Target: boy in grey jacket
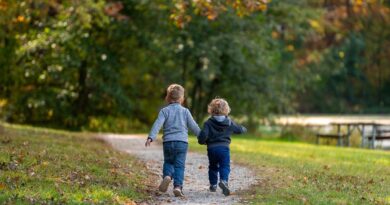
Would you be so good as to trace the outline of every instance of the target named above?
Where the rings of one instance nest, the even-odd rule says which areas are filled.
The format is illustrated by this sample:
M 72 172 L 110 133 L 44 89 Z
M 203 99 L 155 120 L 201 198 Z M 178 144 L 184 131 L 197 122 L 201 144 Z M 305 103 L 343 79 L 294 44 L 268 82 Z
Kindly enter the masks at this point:
M 155 122 L 154 123 L 146 141 L 145 146 L 147 147 L 155 140 L 160 129 L 163 127 L 163 150 L 164 154 L 163 175 L 163 179 L 159 187 L 160 192 L 166 192 L 170 183 L 173 179 L 174 188 L 173 192 L 176 197 L 180 196 L 184 196 L 182 191 L 185 167 L 185 163 L 188 146 L 188 129 L 190 129 L 192 133 L 198 136 L 200 132 L 200 128 L 194 120 L 189 110 L 182 106 L 184 99 L 184 89 L 181 85 L 175 84 L 171 84 L 167 89 L 166 102 L 167 100 L 168 105 L 161 109 Z

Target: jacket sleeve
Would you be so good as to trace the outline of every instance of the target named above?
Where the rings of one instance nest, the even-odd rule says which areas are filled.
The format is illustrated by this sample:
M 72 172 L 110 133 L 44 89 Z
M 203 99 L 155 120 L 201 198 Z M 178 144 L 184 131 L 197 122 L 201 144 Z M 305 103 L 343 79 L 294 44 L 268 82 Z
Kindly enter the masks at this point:
M 153 141 L 156 139 L 157 135 L 159 132 L 161 128 L 165 121 L 165 116 L 162 110 L 160 110 L 160 111 L 157 118 L 154 123 L 148 136 L 148 139 L 151 139 Z
M 200 129 L 198 125 L 193 118 L 189 110 L 187 108 L 187 126 L 190 130 L 195 136 L 198 136 L 201 130 Z
M 204 123 L 203 129 L 201 131 L 198 137 L 198 143 L 200 144 L 204 144 L 202 145 L 206 144 L 207 139 L 209 134 L 209 127 L 207 123 Z
M 233 133 L 236 134 L 241 134 L 247 132 L 247 130 L 244 126 L 236 124 L 233 120 L 232 122 L 232 126 L 231 124 L 233 131 Z

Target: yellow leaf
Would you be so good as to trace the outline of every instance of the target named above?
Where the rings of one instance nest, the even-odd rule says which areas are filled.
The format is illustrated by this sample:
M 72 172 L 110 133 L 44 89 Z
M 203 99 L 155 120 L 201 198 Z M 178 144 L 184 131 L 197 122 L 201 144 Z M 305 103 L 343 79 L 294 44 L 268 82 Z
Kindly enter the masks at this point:
M 0 108 L 5 106 L 7 103 L 7 99 L 0 99 Z
M 2 183 L 0 183 L 0 190 L 2 190 L 6 188 L 6 186 Z
M 24 22 L 25 21 L 25 17 L 20 15 L 19 15 L 16 20 L 18 21 L 16 22 Z
M 363 4 L 363 0 L 355 0 L 355 4 L 359 6 L 361 6 Z
M 344 58 L 345 55 L 343 51 L 340 51 L 339 53 L 339 57 L 342 58 Z
M 53 110 L 50 109 L 48 112 L 48 116 L 50 119 L 53 115 Z
M 296 48 L 292 45 L 288 45 L 286 48 L 287 51 L 294 51 L 295 49 Z
M 310 25 L 314 28 L 319 28 L 320 26 L 319 22 L 315 20 L 309 20 Z
M 279 37 L 279 33 L 275 31 L 274 31 L 272 33 L 271 32 L 272 38 L 277 39 Z
M 267 8 L 267 4 L 260 4 L 259 7 L 260 12 L 261 11 L 265 11 Z

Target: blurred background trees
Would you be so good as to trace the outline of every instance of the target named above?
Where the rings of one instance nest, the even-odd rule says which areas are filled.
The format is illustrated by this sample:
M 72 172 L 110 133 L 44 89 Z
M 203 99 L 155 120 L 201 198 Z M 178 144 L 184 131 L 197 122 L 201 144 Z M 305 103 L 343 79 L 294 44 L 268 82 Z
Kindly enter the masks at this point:
M 70 0 L 0 0 L 0 115 L 6 121 L 76 129 L 85 129 L 103 131 L 123 131 L 144 129 L 153 121 L 159 108 L 164 104 L 163 99 L 167 85 L 174 82 L 183 84 L 187 92 L 186 104 L 199 122 L 206 116 L 207 103 L 216 96 L 224 97 L 231 103 L 232 114 L 245 120 L 252 126 L 257 119 L 271 114 L 312 113 L 390 113 L 389 24 L 389 2 L 378 0 L 311 0 L 289 1 L 275 0 L 268 2 L 260 0 L 239 1 L 175 0 L 125 0 L 119 1 L 97 0 L 74 1 Z

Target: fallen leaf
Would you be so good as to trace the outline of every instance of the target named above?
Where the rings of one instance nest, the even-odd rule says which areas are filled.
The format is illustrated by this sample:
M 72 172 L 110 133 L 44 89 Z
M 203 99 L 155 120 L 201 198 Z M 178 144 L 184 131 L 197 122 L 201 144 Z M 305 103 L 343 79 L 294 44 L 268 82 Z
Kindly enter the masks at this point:
M 138 205 L 133 201 L 129 200 L 124 203 L 126 205 Z
M 0 190 L 2 190 L 6 188 L 5 184 L 1 183 L 0 184 Z
M 325 165 L 322 167 L 326 170 L 329 170 L 330 168 L 330 166 L 329 165 Z
M 4 144 L 8 144 L 12 141 L 10 140 L 12 139 L 6 138 L 0 141 L 2 142 L 0 143 Z

